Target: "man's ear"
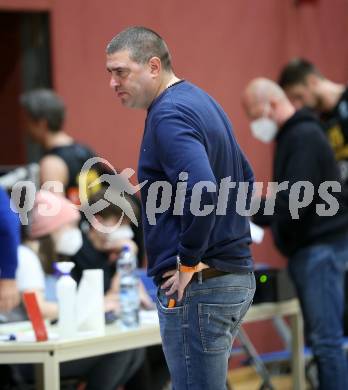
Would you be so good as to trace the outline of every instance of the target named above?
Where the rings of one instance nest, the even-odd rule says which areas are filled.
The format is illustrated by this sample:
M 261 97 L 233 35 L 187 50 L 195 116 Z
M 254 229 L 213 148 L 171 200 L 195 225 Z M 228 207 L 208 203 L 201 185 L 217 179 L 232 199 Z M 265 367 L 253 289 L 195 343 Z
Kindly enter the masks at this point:
M 275 97 L 270 97 L 269 100 L 270 107 L 273 112 L 276 110 L 278 103 L 278 99 L 274 98 Z
M 271 97 L 269 100 L 270 109 L 270 113 L 269 117 L 273 120 L 277 122 L 278 113 L 279 107 L 279 102 L 280 102 L 278 98 L 276 97 Z
M 160 58 L 156 57 L 152 57 L 149 61 L 148 63 L 149 65 L 151 74 L 155 77 L 157 77 L 161 71 L 162 67 Z

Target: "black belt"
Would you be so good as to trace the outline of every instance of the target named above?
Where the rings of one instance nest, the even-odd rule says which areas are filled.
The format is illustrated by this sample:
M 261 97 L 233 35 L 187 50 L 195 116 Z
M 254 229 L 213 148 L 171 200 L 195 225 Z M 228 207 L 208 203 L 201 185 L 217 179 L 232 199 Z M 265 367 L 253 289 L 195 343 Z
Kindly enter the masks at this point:
M 192 280 L 198 280 L 199 278 L 199 274 L 200 272 L 202 276 L 202 280 L 208 279 L 216 277 L 228 275 L 229 273 L 230 272 L 221 271 L 214 268 L 206 268 L 201 271 L 194 274 Z
M 226 272 L 218 270 L 214 268 L 206 268 L 202 270 L 202 271 L 194 273 L 194 274 L 191 280 L 196 281 L 200 280 L 199 279 L 199 274 L 200 272 L 202 276 L 202 280 L 203 280 L 215 277 L 224 276 L 230 274 L 230 272 Z M 159 286 L 169 279 L 169 276 L 163 279 L 160 275 L 159 277 L 155 277 L 154 281 L 157 286 Z

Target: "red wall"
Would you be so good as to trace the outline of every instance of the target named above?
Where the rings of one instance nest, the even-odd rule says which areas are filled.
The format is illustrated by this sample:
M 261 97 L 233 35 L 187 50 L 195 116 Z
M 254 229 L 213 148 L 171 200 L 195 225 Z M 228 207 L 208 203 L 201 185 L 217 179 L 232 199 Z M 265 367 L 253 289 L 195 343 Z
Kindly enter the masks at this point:
M 105 66 L 105 45 L 120 30 L 131 25 L 145 25 L 159 32 L 166 40 L 171 50 L 177 75 L 198 84 L 218 100 L 229 114 L 238 138 L 253 166 L 258 180 L 269 180 L 273 147 L 261 145 L 250 136 L 248 125 L 240 104 L 240 96 L 248 80 L 256 76 L 277 77 L 280 68 L 291 56 L 302 55 L 314 61 L 328 77 L 346 83 L 348 76 L 348 52 L 345 41 L 348 34 L 348 2 L 344 0 L 320 0 L 295 7 L 295 0 L 221 0 L 214 2 L 210 0 L 193 1 L 129 0 L 125 3 L 120 1 L 106 0 L 102 2 L 81 0 L 61 0 L 55 3 L 52 16 L 54 84 L 66 100 L 69 111 L 66 129 L 78 138 L 91 144 L 102 155 L 118 167 L 136 167 L 139 144 L 141 140 L 145 113 L 123 108 L 108 85 L 109 81 Z M 256 345 L 263 350 L 271 350 L 279 345 L 268 325 L 259 323 L 248 328 L 256 339 Z M 256 260 L 280 266 L 285 264 L 274 248 L 268 232 L 265 242 L 253 250 Z
M 54 0 L 0 0 L 0 8 L 1 10 L 12 11 L 44 11 L 49 10 L 53 7 L 52 6 Z
M 130 0 L 126 2 L 117 0 L 61 0 L 57 1 L 41 0 L 30 0 L 28 4 L 51 8 L 52 36 L 52 58 L 54 85 L 66 101 L 68 108 L 67 131 L 77 138 L 92 145 L 100 154 L 119 168 L 130 167 L 136 168 L 139 144 L 141 140 L 145 113 L 123 108 L 109 87 L 108 74 L 105 69 L 105 45 L 119 31 L 129 25 L 145 25 L 158 31 L 166 40 L 171 50 L 177 75 L 198 84 L 218 100 L 231 118 L 238 138 L 253 166 L 258 180 L 266 181 L 270 178 L 272 155 L 272 147 L 262 145 L 251 137 L 246 119 L 240 104 L 240 96 L 247 82 L 257 76 L 276 77 L 281 66 L 292 56 L 303 55 L 314 61 L 330 79 L 347 83 L 348 73 L 348 51 L 345 46 L 348 33 L 348 2 L 344 0 L 327 0 L 307 1 L 297 7 L 294 0 L 221 0 L 213 2 L 209 0 L 194 1 L 180 0 Z M 268 232 L 265 242 L 254 249 L 255 260 L 277 265 L 286 264 L 274 249 Z M 257 346 L 270 350 L 275 344 L 268 339 L 269 327 L 253 325 L 253 333 L 258 336 Z M 0 10 L 2 5 L 23 4 L 25 0 L 0 0 Z

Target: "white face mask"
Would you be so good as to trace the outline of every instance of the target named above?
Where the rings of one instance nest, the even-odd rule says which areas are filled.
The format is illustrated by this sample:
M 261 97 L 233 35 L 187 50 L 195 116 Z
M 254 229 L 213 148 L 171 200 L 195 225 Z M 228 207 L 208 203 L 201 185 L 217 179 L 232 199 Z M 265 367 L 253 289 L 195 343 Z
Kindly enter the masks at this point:
M 74 228 L 70 228 L 63 231 L 57 238 L 56 243 L 55 241 L 56 252 L 63 255 L 72 256 L 76 254 L 81 248 L 83 243 L 82 234 L 80 230 L 76 227 Z
M 265 116 L 262 117 L 251 122 L 250 125 L 251 131 L 254 137 L 262 142 L 267 143 L 271 142 L 275 137 L 278 131 L 278 127 L 275 121 Z
M 108 234 L 107 238 L 109 242 L 110 242 L 123 239 L 133 239 L 134 235 L 133 231 L 129 225 L 122 225 L 120 226 Z

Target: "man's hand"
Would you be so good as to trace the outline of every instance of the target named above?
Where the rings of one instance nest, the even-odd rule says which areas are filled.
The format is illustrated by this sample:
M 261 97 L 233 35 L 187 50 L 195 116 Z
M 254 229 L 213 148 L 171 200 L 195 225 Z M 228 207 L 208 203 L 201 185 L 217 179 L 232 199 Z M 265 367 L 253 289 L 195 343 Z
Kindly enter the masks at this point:
M 11 310 L 19 304 L 20 300 L 20 296 L 17 287 L 15 279 L 0 279 L 0 312 L 2 311 L 7 312 Z
M 181 272 L 173 270 L 167 272 L 163 275 L 163 279 L 164 278 L 171 276 L 161 287 L 163 289 L 170 289 L 166 293 L 167 296 L 171 295 L 177 292 L 178 296 L 178 301 L 180 302 L 182 300 L 185 288 L 191 280 L 195 272 Z M 210 267 L 203 263 L 198 263 L 198 271 L 201 271 L 203 269 Z

